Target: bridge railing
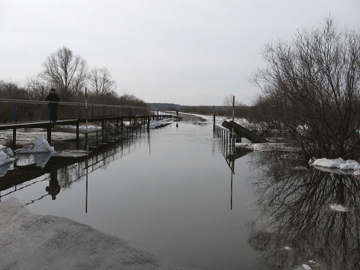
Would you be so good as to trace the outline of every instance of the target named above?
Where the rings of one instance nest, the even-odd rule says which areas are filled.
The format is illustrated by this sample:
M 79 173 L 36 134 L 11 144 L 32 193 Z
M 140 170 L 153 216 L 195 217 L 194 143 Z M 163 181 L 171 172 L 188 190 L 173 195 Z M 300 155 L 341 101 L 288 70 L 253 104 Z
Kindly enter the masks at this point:
M 59 102 L 58 111 L 58 119 L 75 119 L 88 117 L 89 118 L 116 116 L 130 116 L 141 115 L 164 114 L 167 112 L 159 109 L 152 109 L 149 107 L 145 107 L 122 105 L 115 105 L 99 104 L 87 103 L 87 107 L 85 103 L 73 102 Z M 45 101 L 31 100 L 5 99 L 0 99 L 0 123 L 19 122 L 41 121 L 45 121 L 49 120 L 49 102 Z

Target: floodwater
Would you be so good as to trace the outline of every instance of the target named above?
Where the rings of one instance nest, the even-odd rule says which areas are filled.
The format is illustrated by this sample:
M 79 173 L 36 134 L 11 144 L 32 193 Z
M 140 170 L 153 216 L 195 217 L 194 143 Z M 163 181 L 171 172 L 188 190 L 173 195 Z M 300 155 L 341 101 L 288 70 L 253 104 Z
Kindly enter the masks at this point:
M 359 228 L 359 181 L 350 176 L 312 170 L 291 166 L 286 159 L 266 153 L 240 152 L 235 160 L 225 159 L 222 139 L 214 138 L 211 125 L 198 125 L 180 122 L 177 128 L 175 124 L 143 134 L 132 141 L 127 141 L 88 161 L 75 164 L 0 192 L 2 201 L 14 196 L 27 205 L 33 213 L 61 216 L 86 224 L 127 241 L 129 245 L 156 255 L 163 260 L 194 269 L 224 270 L 231 269 L 304 269 L 307 265 L 314 269 L 356 269 L 360 263 Z M 334 210 L 333 205 L 343 205 L 340 211 Z M 54 199 L 48 194 L 53 189 Z

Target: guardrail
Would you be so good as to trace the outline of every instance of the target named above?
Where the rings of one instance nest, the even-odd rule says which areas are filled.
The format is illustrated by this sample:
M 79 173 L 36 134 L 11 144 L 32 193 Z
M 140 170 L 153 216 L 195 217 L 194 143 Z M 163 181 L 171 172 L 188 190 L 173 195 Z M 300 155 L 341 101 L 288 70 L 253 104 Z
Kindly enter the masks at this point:
M 224 152 L 225 156 L 232 155 L 235 153 L 235 146 L 233 138 L 233 134 L 232 131 L 225 127 L 214 124 L 214 128 L 213 129 L 214 135 L 220 138 L 223 144 L 224 148 Z

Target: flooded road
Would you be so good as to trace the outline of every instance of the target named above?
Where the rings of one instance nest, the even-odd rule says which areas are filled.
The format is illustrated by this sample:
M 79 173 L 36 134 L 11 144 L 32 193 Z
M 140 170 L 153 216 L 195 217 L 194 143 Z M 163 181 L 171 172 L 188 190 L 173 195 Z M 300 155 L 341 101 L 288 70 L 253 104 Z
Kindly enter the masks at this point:
M 359 187 L 357 180 L 349 176 L 339 176 L 315 170 L 305 170 L 278 156 L 255 152 L 241 152 L 233 162 L 225 159 L 221 139 L 213 137 L 212 125 L 198 125 L 180 122 L 178 128 L 175 124 L 146 133 L 131 142 L 124 142 L 111 150 L 86 162 L 75 164 L 0 192 L 2 201 L 14 196 L 27 205 L 33 213 L 61 216 L 86 224 L 127 241 L 132 246 L 151 253 L 167 261 L 194 269 L 298 269 L 308 266 L 312 269 L 354 269 L 359 260 L 358 231 L 358 209 Z M 332 205 L 342 205 L 348 207 L 343 211 L 333 210 Z

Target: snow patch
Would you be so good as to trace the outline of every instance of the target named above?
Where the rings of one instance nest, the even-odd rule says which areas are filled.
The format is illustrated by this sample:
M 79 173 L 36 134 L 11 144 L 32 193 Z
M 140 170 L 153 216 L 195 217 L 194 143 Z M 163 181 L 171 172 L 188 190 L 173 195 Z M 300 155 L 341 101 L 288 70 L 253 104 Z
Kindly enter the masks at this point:
M 5 146 L 1 145 L 0 146 L 0 177 L 2 177 L 6 174 L 8 170 L 12 170 L 14 168 L 14 164 L 13 164 L 16 160 L 16 158 L 14 156 L 14 154 L 11 148 L 6 148 Z
M 22 148 L 17 150 L 16 149 L 16 153 L 24 154 L 29 153 L 38 153 L 51 152 L 55 152 L 54 147 L 50 146 L 46 139 L 41 135 L 35 138 L 34 145 L 33 149 Z
M 302 264 L 302 265 L 296 268 L 296 270 L 311 270 L 312 269 L 309 265 L 305 264 Z
M 356 171 L 352 174 L 356 175 L 360 175 L 360 165 L 357 161 L 353 160 L 350 159 L 345 161 L 345 160 L 341 158 L 335 159 L 330 159 L 322 158 L 318 159 L 312 158 L 309 162 L 309 164 L 315 167 L 317 166 L 319 167 L 331 169 L 338 169 L 342 171 Z
M 0 203 L 0 244 L 1 248 L 0 259 L 0 269 L 69 269 L 67 270 L 104 269 L 143 270 L 165 270 L 185 269 L 163 263 L 156 257 L 148 253 L 130 247 L 127 243 L 120 239 L 104 233 L 91 227 L 71 220 L 66 218 L 47 215 L 39 215 L 31 213 L 28 208 L 15 199 L 11 198 Z
M 330 204 L 329 207 L 331 211 L 342 212 L 347 212 L 348 210 L 348 208 L 344 206 L 337 204 Z

